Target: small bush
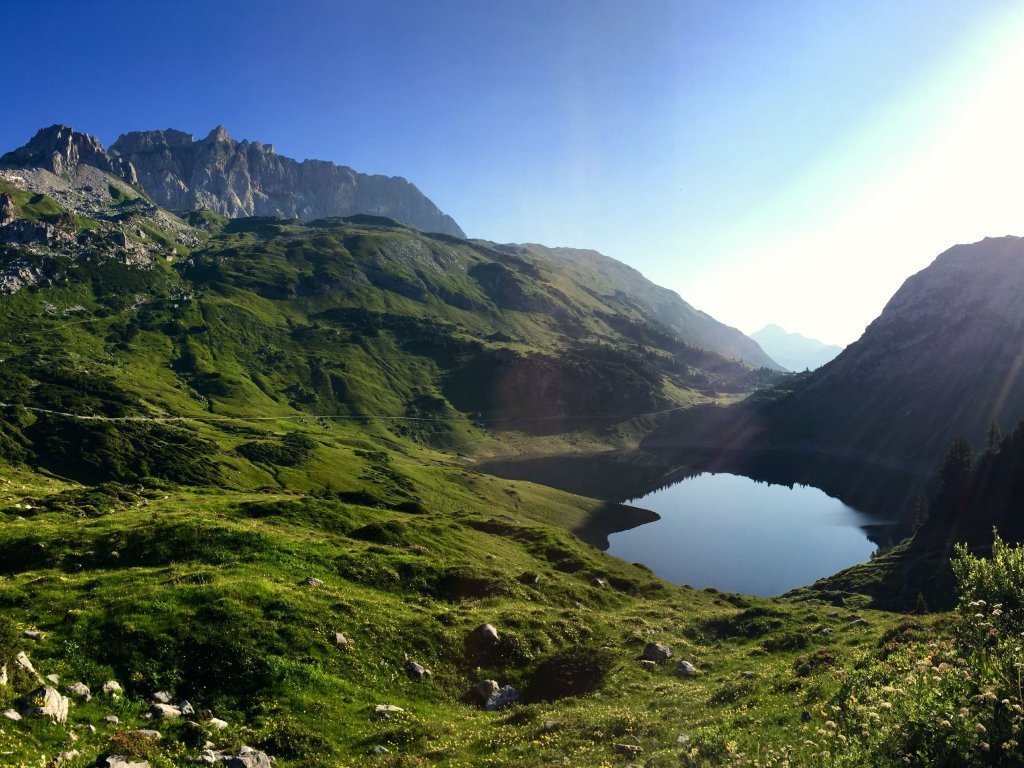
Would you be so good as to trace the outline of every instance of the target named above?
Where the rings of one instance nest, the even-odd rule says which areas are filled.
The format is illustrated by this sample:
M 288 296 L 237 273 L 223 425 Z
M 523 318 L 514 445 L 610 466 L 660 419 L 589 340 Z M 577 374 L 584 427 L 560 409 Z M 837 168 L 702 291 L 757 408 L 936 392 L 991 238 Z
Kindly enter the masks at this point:
M 612 650 L 590 646 L 579 646 L 565 649 L 557 652 L 538 664 L 531 677 L 526 690 L 526 699 L 534 701 L 551 701 L 566 697 L 583 695 L 598 688 L 604 681 L 614 666 L 615 658 Z

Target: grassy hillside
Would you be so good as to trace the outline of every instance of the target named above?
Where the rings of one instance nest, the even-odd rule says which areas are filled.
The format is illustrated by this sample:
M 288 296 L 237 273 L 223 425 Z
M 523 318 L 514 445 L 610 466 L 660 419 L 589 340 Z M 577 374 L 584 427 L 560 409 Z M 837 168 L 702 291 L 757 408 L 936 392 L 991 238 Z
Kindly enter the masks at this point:
M 635 444 L 665 410 L 740 399 L 775 375 L 690 345 L 670 328 L 608 293 L 577 266 L 571 275 L 545 254 L 510 252 L 365 217 L 311 223 L 150 215 L 119 186 L 81 222 L 50 198 L 20 200 L 68 235 L 54 244 L 0 245 L 3 268 L 30 281 L 0 302 L 0 668 L 0 709 L 23 710 L 26 695 L 42 683 L 16 659 L 25 652 L 41 678 L 72 700 L 66 722 L 0 717 L 0 764 L 87 767 L 117 753 L 163 768 L 193 763 L 207 742 L 228 754 L 245 744 L 272 755 L 282 768 L 310 766 L 834 765 L 841 744 L 857 745 L 848 764 L 902 765 L 908 748 L 892 731 L 918 721 L 901 710 L 873 732 L 859 727 L 877 680 L 905 673 L 936 638 L 953 638 L 950 617 L 914 619 L 862 609 L 864 598 L 832 602 L 756 599 L 664 583 L 643 567 L 613 559 L 584 541 L 650 519 L 645 512 L 476 471 L 478 457 L 591 450 Z M 517 689 L 518 700 L 492 712 L 475 704 L 469 691 L 486 679 Z M 151 699 L 158 690 L 190 703 L 195 715 L 151 719 Z M 675 654 L 664 663 L 640 664 L 650 642 L 670 646 Z M 979 689 L 973 682 L 950 701 L 971 702 Z M 101 690 L 109 679 L 125 689 L 116 699 Z M 630 470 L 645 478 L 662 470 L 640 463 Z M 77 681 L 90 687 L 91 700 L 71 692 Z

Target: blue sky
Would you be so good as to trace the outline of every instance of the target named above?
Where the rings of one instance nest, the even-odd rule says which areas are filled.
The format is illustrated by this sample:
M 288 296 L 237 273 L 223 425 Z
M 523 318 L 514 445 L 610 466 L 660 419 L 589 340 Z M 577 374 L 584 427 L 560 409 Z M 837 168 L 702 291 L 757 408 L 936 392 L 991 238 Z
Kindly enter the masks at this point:
M 1009 233 L 1024 234 L 1024 204 L 1014 182 L 1024 118 L 1015 106 L 1023 73 L 1024 9 L 1020 2 L 672 0 L 422 0 L 403 2 L 75 2 L 0 0 L 8 84 L 0 119 L 0 149 L 18 147 L 42 126 L 62 121 L 110 143 L 124 130 L 176 127 L 200 136 L 222 123 L 233 137 L 273 142 L 281 155 L 329 159 L 366 172 L 406 176 L 476 238 L 594 248 L 625 261 L 706 311 L 749 332 L 769 322 L 835 343 L 853 341 L 904 279 L 953 243 Z

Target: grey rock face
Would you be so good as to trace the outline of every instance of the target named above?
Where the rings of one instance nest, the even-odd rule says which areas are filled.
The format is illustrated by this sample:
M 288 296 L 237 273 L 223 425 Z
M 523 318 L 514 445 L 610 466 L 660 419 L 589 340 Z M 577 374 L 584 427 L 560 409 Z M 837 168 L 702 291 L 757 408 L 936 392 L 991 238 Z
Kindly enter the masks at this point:
M 174 210 L 209 209 L 228 217 L 277 216 L 307 220 L 358 214 L 380 215 L 409 223 L 423 230 L 465 237 L 458 225 L 404 178 L 361 174 L 345 166 L 318 160 L 299 161 L 277 155 L 271 145 L 231 139 L 220 125 L 198 142 L 190 135 L 177 130 L 133 132 L 121 136 L 110 146 L 110 154 L 136 170 L 139 183 L 158 204 Z
M 136 183 L 135 171 L 130 164 L 108 155 L 96 137 L 75 131 L 68 126 L 56 124 L 39 131 L 25 146 L 0 156 L 0 166 L 21 168 L 40 167 L 59 175 L 68 173 L 79 165 L 88 165 L 113 174 L 131 183 Z

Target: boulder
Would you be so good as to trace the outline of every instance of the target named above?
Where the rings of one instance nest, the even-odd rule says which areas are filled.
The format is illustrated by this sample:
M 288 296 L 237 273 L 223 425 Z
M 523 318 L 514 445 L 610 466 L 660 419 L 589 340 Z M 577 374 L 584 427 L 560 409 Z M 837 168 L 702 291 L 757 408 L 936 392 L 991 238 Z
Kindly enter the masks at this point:
M 500 640 L 498 632 L 494 626 L 488 623 L 478 626 L 470 635 L 471 639 L 481 644 L 489 644 L 496 643 Z
M 513 686 L 504 686 L 493 692 L 483 707 L 487 710 L 494 711 L 499 710 L 513 703 L 519 699 L 519 692 Z
M 56 723 L 62 723 L 66 722 L 70 702 L 53 687 L 44 685 L 27 694 L 23 700 L 25 706 L 24 714 L 34 717 L 46 717 Z
M 165 690 L 154 692 L 151 701 L 155 704 L 170 704 L 173 699 L 173 694 Z
M 674 655 L 673 650 L 669 646 L 653 642 L 647 644 L 643 652 L 642 659 L 649 660 L 658 663 L 662 663 L 668 660 Z
M 343 633 L 339 632 L 335 632 L 333 635 L 332 640 L 335 646 L 343 650 L 347 650 L 349 644 L 349 640 L 347 638 Z
M 87 701 L 91 699 L 91 691 L 88 686 L 81 682 L 76 682 L 67 689 L 69 693 L 77 697 L 82 698 Z
M 633 757 L 643 753 L 643 749 L 639 745 L 633 744 L 623 744 L 614 744 L 613 746 L 616 753 L 622 755 L 629 757 Z
M 432 676 L 431 670 L 415 662 L 409 662 L 406 666 L 406 671 L 410 678 L 417 680 L 421 680 Z
M 689 677 L 697 675 L 697 669 L 691 662 L 684 660 L 680 660 L 676 666 L 675 670 L 680 676 Z
M 186 716 L 194 716 L 196 713 L 193 707 L 190 702 L 186 700 L 183 700 L 177 705 L 181 715 Z
M 29 675 L 36 679 L 41 681 L 41 678 L 35 669 L 28 657 L 24 652 L 19 652 L 17 655 L 15 660 L 16 664 L 26 671 Z
M 473 686 L 469 691 L 469 695 L 472 700 L 480 706 L 485 706 L 487 702 L 494 693 L 498 691 L 500 686 L 497 681 L 489 679 L 480 682 Z
M 387 718 L 394 714 L 404 713 L 404 709 L 395 705 L 385 704 L 379 704 L 374 706 L 374 714 L 378 717 L 383 718 Z
M 223 760 L 226 768 L 272 768 L 272 762 L 270 758 L 266 753 L 259 751 L 247 746 L 242 746 L 236 754 Z
M 222 730 L 227 729 L 228 725 L 227 721 L 214 717 L 210 717 L 208 721 L 207 721 L 211 726 L 217 730 Z
M 134 761 L 124 756 L 118 755 L 112 755 L 105 758 L 100 764 L 101 768 L 150 768 L 150 763 L 144 760 Z
M 167 704 L 155 703 L 150 707 L 150 713 L 154 718 L 161 719 L 174 719 L 182 716 L 181 710 L 175 706 Z

